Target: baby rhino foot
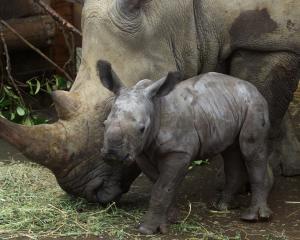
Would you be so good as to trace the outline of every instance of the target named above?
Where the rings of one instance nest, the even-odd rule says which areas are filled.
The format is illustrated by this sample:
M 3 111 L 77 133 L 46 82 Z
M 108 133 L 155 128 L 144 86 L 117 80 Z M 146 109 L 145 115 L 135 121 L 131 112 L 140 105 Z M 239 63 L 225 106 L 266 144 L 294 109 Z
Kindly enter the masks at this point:
M 262 206 L 256 206 L 248 208 L 243 214 L 242 212 L 241 218 L 242 220 L 249 221 L 256 221 L 260 220 L 265 221 L 271 218 L 272 212 L 270 208 L 266 205 Z
M 239 207 L 238 206 L 237 202 L 228 201 L 222 198 L 219 198 L 217 199 L 210 204 L 210 208 L 214 210 L 221 211 L 227 211 L 231 209 L 235 209 Z
M 220 201 L 213 201 L 210 205 L 209 207 L 213 210 L 222 211 L 227 211 L 229 208 L 229 203 Z
M 138 231 L 143 234 L 147 235 L 151 235 L 156 233 L 159 232 L 163 234 L 167 233 L 168 229 L 167 218 L 167 216 L 155 214 L 147 213 L 144 218 L 142 222 L 138 227 Z

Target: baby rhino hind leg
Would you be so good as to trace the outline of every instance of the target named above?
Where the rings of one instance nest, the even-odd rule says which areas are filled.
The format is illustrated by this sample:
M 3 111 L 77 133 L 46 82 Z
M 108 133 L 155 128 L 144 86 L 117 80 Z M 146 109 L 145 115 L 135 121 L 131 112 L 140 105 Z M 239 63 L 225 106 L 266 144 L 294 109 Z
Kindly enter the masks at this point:
M 224 160 L 225 184 L 223 191 L 221 193 L 215 200 L 212 204 L 212 208 L 220 211 L 224 211 L 230 209 L 237 208 L 238 204 L 235 198 L 237 193 L 241 188 L 247 181 L 247 174 L 238 143 L 235 143 L 223 152 L 222 151 L 222 156 Z
M 264 105 L 255 105 L 249 107 L 245 121 L 241 130 L 239 139 L 241 151 L 247 168 L 249 179 L 251 185 L 252 195 L 250 207 L 242 214 L 241 218 L 244 220 L 253 221 L 261 219 L 264 220 L 269 219 L 272 213 L 267 204 L 267 199 L 273 183 L 273 175 L 268 163 L 267 135 L 269 128 L 269 122 L 267 112 L 267 107 Z

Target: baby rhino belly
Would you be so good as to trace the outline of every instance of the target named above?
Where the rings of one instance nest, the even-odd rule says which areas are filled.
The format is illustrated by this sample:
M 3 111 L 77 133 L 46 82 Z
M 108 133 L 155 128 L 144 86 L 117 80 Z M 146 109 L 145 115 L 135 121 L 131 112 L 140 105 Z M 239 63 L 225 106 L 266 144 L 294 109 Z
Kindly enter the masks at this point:
M 206 104 L 202 102 L 201 107 L 199 104 L 197 109 L 195 109 L 195 124 L 197 132 L 199 137 L 200 145 L 200 149 L 199 153 L 200 157 L 209 157 L 217 154 L 223 151 L 227 148 L 234 143 L 237 138 L 240 131 L 242 119 L 238 111 L 234 111 L 233 109 L 228 106 L 225 106 L 221 104 L 218 105 L 207 103 Z

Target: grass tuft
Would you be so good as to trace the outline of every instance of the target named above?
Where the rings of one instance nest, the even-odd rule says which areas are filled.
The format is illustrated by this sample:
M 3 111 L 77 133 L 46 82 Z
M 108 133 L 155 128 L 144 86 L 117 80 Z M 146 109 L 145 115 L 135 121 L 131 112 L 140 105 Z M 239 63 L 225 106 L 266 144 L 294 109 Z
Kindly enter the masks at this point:
M 128 229 L 132 228 L 131 224 L 135 223 L 140 213 L 134 210 L 128 213 L 112 204 L 105 208 L 95 204 L 90 204 L 82 199 L 73 199 L 61 190 L 51 172 L 35 164 L 21 163 L 6 165 L 0 163 L 0 239 L 10 239 L 18 237 L 26 237 L 34 239 L 45 237 L 55 237 L 93 235 L 97 236 L 101 235 L 117 237 L 119 239 L 126 237 Z M 122 223 L 119 222 L 122 218 Z

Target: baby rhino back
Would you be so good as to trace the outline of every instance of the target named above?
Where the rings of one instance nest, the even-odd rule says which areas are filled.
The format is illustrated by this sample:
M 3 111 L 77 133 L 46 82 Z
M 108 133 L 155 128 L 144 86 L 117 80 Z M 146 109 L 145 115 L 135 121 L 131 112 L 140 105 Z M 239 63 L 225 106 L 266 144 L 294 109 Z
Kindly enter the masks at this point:
M 194 78 L 181 84 L 187 86 L 183 87 L 185 94 L 192 95 L 191 109 L 193 111 L 195 127 L 199 138 L 200 144 L 199 155 L 202 157 L 213 155 L 225 150 L 229 146 L 236 140 L 246 120 L 249 121 L 257 122 L 254 126 L 260 126 L 268 122 L 268 109 L 266 101 L 254 86 L 248 82 L 226 75 L 215 73 L 208 73 Z

